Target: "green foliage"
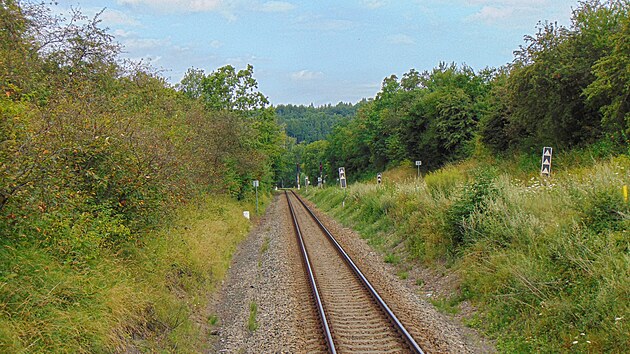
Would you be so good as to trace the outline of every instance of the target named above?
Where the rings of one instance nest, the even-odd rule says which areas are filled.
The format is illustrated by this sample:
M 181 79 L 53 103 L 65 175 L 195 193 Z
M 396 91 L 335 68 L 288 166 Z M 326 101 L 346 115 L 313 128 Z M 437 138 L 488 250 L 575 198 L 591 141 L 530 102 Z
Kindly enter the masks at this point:
M 301 170 L 311 179 L 311 183 L 316 184 L 317 179 L 320 175 L 320 163 L 321 165 L 323 175 L 333 175 L 334 171 L 331 167 L 326 159 L 326 153 L 329 146 L 329 142 L 325 140 L 319 140 L 311 143 L 305 146 L 301 155 L 301 159 L 303 166 Z
M 224 110 L 231 111 L 250 112 L 264 109 L 269 103 L 266 97 L 261 93 L 257 91 L 257 82 L 253 77 L 253 66 L 249 65 L 244 69 L 237 71 L 232 65 L 226 65 L 209 74 L 204 76 L 202 71 L 190 69 L 182 81 L 181 88 L 184 93 L 193 98 L 200 98 L 204 103 L 207 109 L 217 111 Z
M 81 262 L 60 262 L 57 255 L 59 246 L 46 248 L 22 242 L 14 243 L 6 239 L 0 240 L 0 305 L 3 315 L 0 319 L 0 352 L 18 352 L 24 350 L 36 352 L 119 352 L 133 348 L 153 352 L 161 350 L 195 352 L 206 349 L 206 336 L 196 322 L 198 317 L 205 315 L 209 293 L 216 288 L 226 272 L 235 247 L 247 234 L 250 224 L 242 221 L 242 206 L 225 197 L 215 197 L 202 200 L 195 200 L 177 211 L 176 216 L 169 219 L 169 225 L 148 233 L 139 243 L 121 248 L 117 254 L 101 249 L 98 256 Z M 73 222 L 59 219 L 74 228 L 86 227 L 87 221 Z M 85 242 L 86 234 L 72 229 L 77 242 Z M 89 227 L 109 227 L 91 220 Z M 69 242 L 67 235 L 63 240 Z
M 232 66 L 227 65 L 207 75 L 200 69 L 189 69 L 178 86 L 179 92 L 205 107 L 206 113 L 195 115 L 195 124 L 199 129 L 191 133 L 198 135 L 200 146 L 194 146 L 210 158 L 201 162 L 207 169 L 220 166 L 224 173 L 212 173 L 219 179 L 212 179 L 213 184 L 223 184 L 223 188 L 239 200 L 245 198 L 252 193 L 251 181 L 255 179 L 259 180 L 263 189 L 268 192 L 286 166 L 285 148 L 287 138 L 278 122 L 274 108 L 267 108 L 268 100 L 262 93 L 257 90 L 258 83 L 253 77 L 253 67 L 249 64 L 246 69 L 236 71 Z M 207 140 L 208 133 L 217 135 L 214 142 Z
M 412 182 L 398 184 L 393 188 L 356 183 L 350 186 L 345 209 L 338 206 L 338 188 L 316 190 L 312 200 L 371 240 L 370 227 L 375 221 L 373 205 L 388 205 L 379 218 L 389 220 L 382 223 L 379 239 L 399 241 L 375 243 L 386 261 L 394 262 L 401 249 L 398 245 L 402 242 L 408 255 L 430 267 L 446 267 L 461 276 L 459 291 L 449 298 L 434 300 L 433 304 L 447 313 L 457 313 L 459 302 L 468 300 L 480 311 L 468 322 L 495 338 L 500 352 L 623 352 L 630 341 L 626 320 L 630 308 L 626 300 L 630 294 L 630 246 L 628 234 L 630 227 L 630 205 L 623 200 L 621 189 L 630 177 L 630 161 L 626 155 L 613 158 L 593 159 L 593 150 L 581 149 L 566 154 L 570 156 L 563 160 L 553 178 L 530 177 L 517 167 L 514 175 L 507 173 L 507 161 L 497 160 L 494 167 L 478 160 L 452 165 L 428 175 L 426 187 Z M 513 166 L 523 157 L 518 154 L 512 161 Z
M 490 107 L 489 115 L 483 119 L 481 132 L 483 141 L 499 152 L 508 147 L 519 149 L 540 146 L 571 147 L 591 143 L 607 132 L 619 135 L 627 129 L 625 120 L 628 110 L 626 89 L 628 81 L 626 73 L 627 63 L 627 36 L 624 32 L 628 21 L 628 1 L 606 1 L 590 0 L 580 2 L 573 15 L 571 28 L 566 28 L 553 23 L 540 23 L 536 35 L 524 37 L 526 44 L 516 51 L 516 60 L 509 68 L 506 84 L 501 78 L 499 89 L 493 96 L 499 98 Z
M 239 72 L 227 67 L 201 79 L 194 70 L 188 73 L 181 93 L 147 67 L 118 60 L 119 46 L 100 24 L 100 14 L 90 20 L 74 10 L 68 20 L 53 16 L 44 4 L 8 0 L 0 5 L 0 228 L 0 352 L 114 352 L 130 350 L 129 345 L 145 351 L 174 350 L 202 352 L 204 335 L 192 320 L 218 280 L 223 276 L 235 245 L 245 235 L 249 224 L 242 221 L 242 207 L 222 195 L 253 201 L 252 179 L 261 180 L 261 199 L 264 206 L 286 140 L 272 109 L 265 109 L 266 98 L 257 92 L 251 66 Z M 202 202 L 201 211 L 186 209 L 195 216 L 161 234 L 154 230 L 163 229 L 185 205 L 194 209 L 200 195 L 213 195 L 226 210 Z
M 445 163 L 470 156 L 478 123 L 483 112 L 490 85 L 488 73 L 484 72 L 477 74 L 467 66 L 458 67 L 453 64 L 442 64 L 430 72 L 419 73 L 412 69 L 400 79 L 393 75 L 383 81 L 382 89 L 374 100 L 361 105 L 354 120 L 337 124 L 328 139 L 330 143 L 326 159 L 335 167 L 344 166 L 350 175 L 360 175 L 369 172 L 381 171 L 390 166 L 396 166 L 408 160 L 424 160 L 423 169 L 439 167 Z
M 478 215 L 483 215 L 488 203 L 495 197 L 496 191 L 493 185 L 493 179 L 496 172 L 489 170 L 481 170 L 473 173 L 473 180 L 464 185 L 460 194 L 456 196 L 454 201 L 447 210 L 445 215 L 446 227 L 445 234 L 450 235 L 451 239 L 450 245 L 454 251 L 465 245 L 474 243 L 478 237 L 474 231 L 469 229 L 468 225 L 473 214 Z
M 275 109 L 280 124 L 284 125 L 287 135 L 296 139 L 297 143 L 304 143 L 308 144 L 316 141 L 325 139 L 332 130 L 334 125 L 351 117 L 355 114 L 357 109 L 362 103 L 354 104 L 340 102 L 336 105 L 326 105 L 318 107 L 298 105 L 277 105 Z
M 603 116 L 602 122 L 607 132 L 629 134 L 630 120 L 630 94 L 628 82 L 630 82 L 630 74 L 627 69 L 630 65 L 630 16 L 628 2 L 618 1 L 611 4 L 609 9 L 591 5 L 580 14 L 580 22 L 584 27 L 607 26 L 609 34 L 603 37 L 599 36 L 598 40 L 608 40 L 607 46 L 611 49 L 598 59 L 592 67 L 596 79 L 583 91 L 590 105 L 599 109 Z M 599 22 L 589 26 L 589 23 Z
M 571 27 L 566 28 L 555 23 L 539 23 L 537 34 L 525 36 L 525 43 L 517 50 L 514 62 L 498 69 L 485 69 L 475 73 L 470 67 L 441 63 L 433 70 L 420 73 L 413 68 L 400 78 L 392 74 L 383 80 L 381 91 L 374 98 L 361 105 L 353 119 L 336 123 L 328 137 L 329 146 L 326 158 L 332 168 L 344 166 L 349 176 L 360 176 L 380 171 L 407 161 L 423 160 L 423 170 L 433 170 L 449 162 L 458 161 L 471 156 L 483 145 L 495 153 L 516 152 L 526 153 L 544 146 L 552 146 L 557 149 L 581 147 L 609 137 L 615 144 L 627 146 L 629 105 L 628 96 L 628 2 L 623 0 L 580 1 L 573 14 Z
M 249 315 L 247 324 L 247 328 L 250 332 L 254 332 L 259 326 L 258 322 L 256 320 L 257 313 L 258 309 L 258 307 L 256 303 L 252 301 L 250 304 L 249 311 Z
M 462 168 L 456 165 L 448 165 L 441 169 L 427 174 L 423 178 L 428 190 L 434 195 L 441 194 L 448 196 L 451 192 L 455 190 L 455 186 L 463 184 L 467 179 L 467 173 L 463 173 Z

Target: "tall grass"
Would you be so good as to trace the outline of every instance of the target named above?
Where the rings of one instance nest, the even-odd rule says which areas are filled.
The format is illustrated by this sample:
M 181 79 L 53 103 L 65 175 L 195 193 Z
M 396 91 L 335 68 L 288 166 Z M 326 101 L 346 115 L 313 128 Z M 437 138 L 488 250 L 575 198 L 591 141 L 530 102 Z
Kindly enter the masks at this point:
M 622 352 L 630 346 L 630 227 L 630 206 L 623 200 L 622 185 L 630 183 L 630 159 L 624 155 L 603 160 L 581 156 L 576 153 L 565 160 L 586 162 L 580 165 L 561 165 L 554 177 L 546 179 L 517 168 L 504 168 L 508 161 L 495 161 L 495 168 L 479 160 L 451 166 L 425 176 L 424 182 L 411 181 L 380 186 L 359 184 L 350 186 L 344 209 L 338 204 L 340 192 L 336 187 L 314 191 L 311 199 L 349 225 L 355 227 L 369 239 L 375 237 L 372 228 L 378 228 L 378 240 L 397 240 L 405 245 L 406 254 L 416 261 L 430 266 L 445 265 L 461 276 L 460 293 L 452 296 L 460 301 L 469 300 L 480 309 L 468 322 L 496 338 L 498 347 L 503 352 Z M 397 243 L 378 242 L 388 257 Z
M 247 233 L 250 225 L 242 216 L 243 206 L 227 198 L 208 198 L 189 204 L 176 212 L 174 218 L 163 228 L 140 237 L 137 244 L 130 245 L 117 254 L 103 252 L 94 259 L 79 265 L 67 263 L 40 247 L 2 244 L 0 250 L 0 352 L 12 353 L 25 352 L 117 352 L 133 347 L 146 351 L 197 352 L 203 349 L 206 336 L 202 320 L 210 315 L 205 313 L 208 296 L 224 276 L 234 249 Z

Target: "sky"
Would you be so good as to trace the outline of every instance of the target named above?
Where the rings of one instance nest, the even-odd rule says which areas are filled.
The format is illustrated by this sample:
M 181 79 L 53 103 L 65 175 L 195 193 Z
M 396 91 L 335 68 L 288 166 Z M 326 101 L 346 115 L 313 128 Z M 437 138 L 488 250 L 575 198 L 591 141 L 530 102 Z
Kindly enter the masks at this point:
M 441 62 L 465 64 L 476 70 L 505 65 L 513 60 L 513 51 L 523 44 L 524 35 L 535 34 L 538 21 L 548 21 L 569 27 L 572 10 L 577 6 L 577 0 L 324 0 L 317 1 L 216 0 L 58 0 L 53 11 L 67 14 L 72 7 L 90 16 L 104 9 L 101 17 L 102 23 L 123 47 L 122 57 L 147 62 L 172 84 L 178 83 L 188 68 L 203 69 L 207 74 L 228 64 L 240 69 L 252 64 L 260 92 L 267 96 L 272 104 L 335 104 L 339 102 L 354 102 L 377 95 L 384 78 L 394 74 L 399 77 L 413 68 L 420 72 L 434 68 Z

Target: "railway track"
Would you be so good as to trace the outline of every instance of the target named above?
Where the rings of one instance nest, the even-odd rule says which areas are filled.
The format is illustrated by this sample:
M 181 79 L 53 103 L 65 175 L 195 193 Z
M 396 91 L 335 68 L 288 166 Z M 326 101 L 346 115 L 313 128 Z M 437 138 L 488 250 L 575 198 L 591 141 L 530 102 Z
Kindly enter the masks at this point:
M 317 341 L 319 347 L 312 348 L 313 351 L 321 350 L 321 343 L 325 341 L 325 349 L 331 353 L 423 353 L 422 350 L 369 282 L 331 234 L 297 195 L 284 191 L 294 224 L 308 283 L 312 292 L 311 298 L 318 314 L 323 340 Z

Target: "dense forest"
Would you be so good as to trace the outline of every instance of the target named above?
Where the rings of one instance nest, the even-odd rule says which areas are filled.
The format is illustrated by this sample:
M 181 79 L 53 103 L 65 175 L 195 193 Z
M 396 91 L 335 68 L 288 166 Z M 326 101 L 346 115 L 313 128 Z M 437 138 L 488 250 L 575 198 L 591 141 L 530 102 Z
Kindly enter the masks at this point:
M 425 169 L 432 170 L 449 162 L 465 159 L 481 149 L 493 153 L 518 152 L 538 152 L 544 146 L 552 146 L 557 152 L 598 142 L 606 146 L 608 151 L 627 147 L 630 124 L 630 29 L 629 2 L 625 0 L 595 1 L 579 1 L 573 13 L 571 26 L 567 28 L 550 22 L 538 23 L 536 34 L 525 36 L 523 45 L 516 49 L 514 61 L 499 68 L 487 68 L 477 72 L 468 66 L 442 62 L 432 70 L 420 72 L 413 68 L 399 78 L 395 75 L 385 78 L 376 97 L 361 105 L 355 118 L 339 122 L 325 141 L 315 142 L 304 148 L 318 159 L 303 159 L 303 170 L 313 172 L 322 160 L 330 166 L 327 173 L 333 175 L 336 167 L 345 166 L 351 180 L 368 172 L 373 173 L 408 161 L 421 160 Z
M 355 115 L 358 107 L 365 100 L 355 105 L 348 103 L 340 102 L 334 106 L 330 104 L 317 107 L 300 105 L 278 105 L 274 107 L 280 124 L 284 125 L 287 135 L 296 139 L 296 143 L 310 143 L 320 140 L 324 140 L 330 133 L 334 125 L 346 120 Z

